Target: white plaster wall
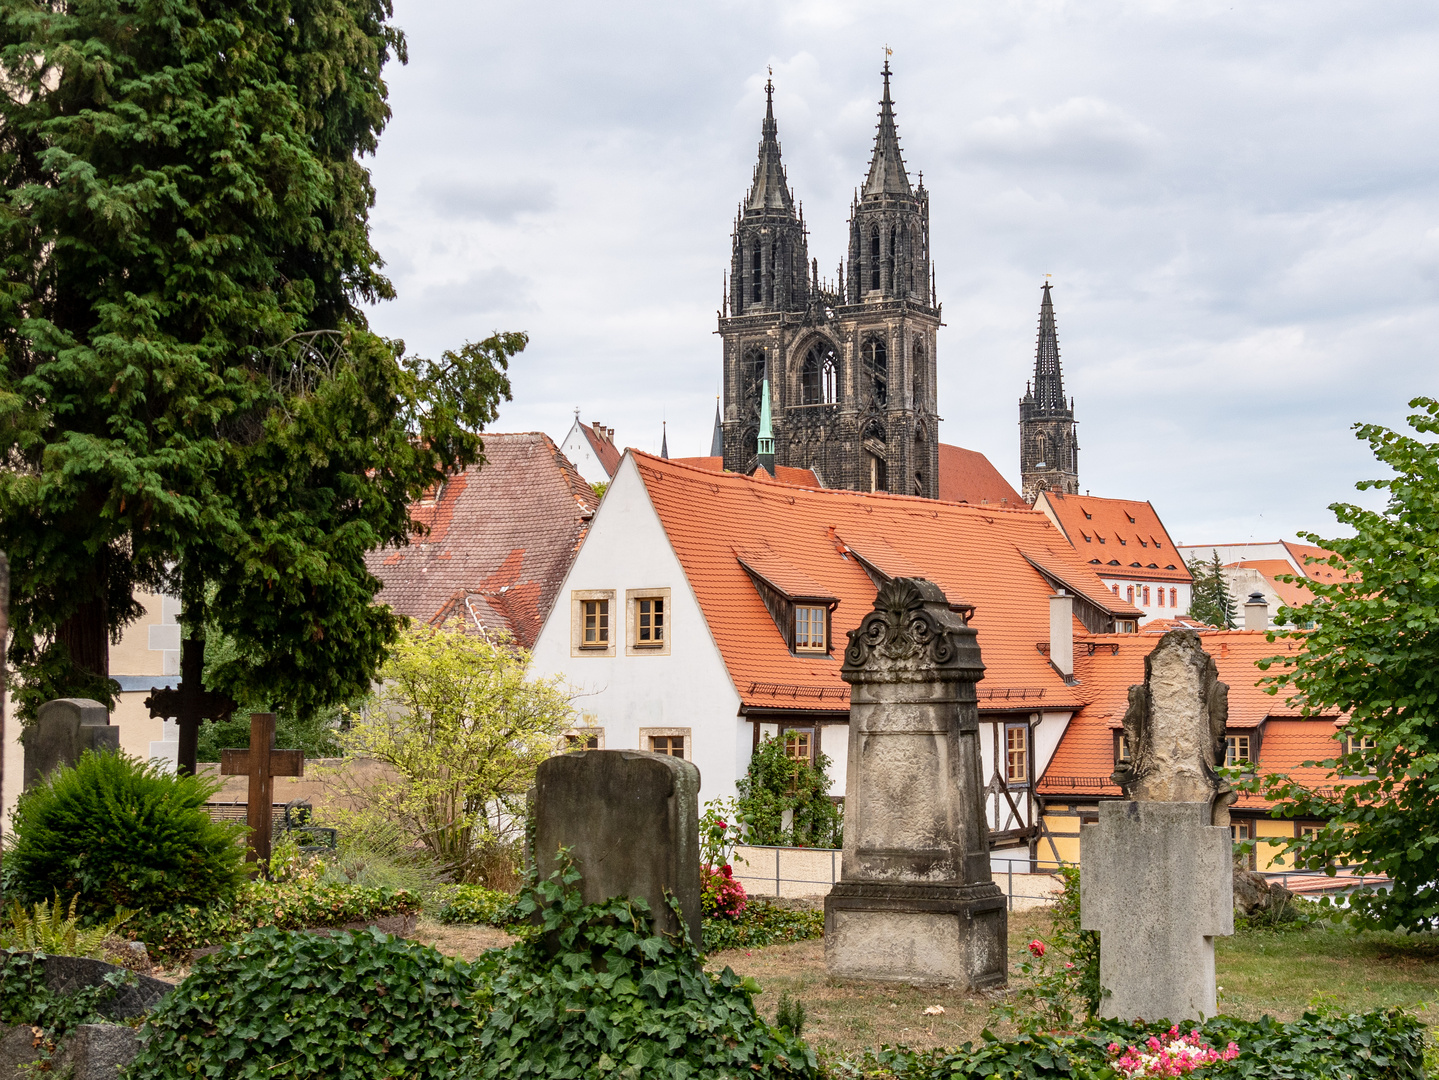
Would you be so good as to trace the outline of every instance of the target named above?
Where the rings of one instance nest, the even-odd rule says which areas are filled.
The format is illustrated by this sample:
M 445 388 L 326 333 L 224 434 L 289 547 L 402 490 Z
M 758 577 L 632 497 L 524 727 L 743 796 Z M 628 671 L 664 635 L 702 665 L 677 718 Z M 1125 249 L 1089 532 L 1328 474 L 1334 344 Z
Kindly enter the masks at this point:
M 577 471 L 586 482 L 592 484 L 609 482 L 610 477 L 595 455 L 588 438 L 581 428 L 578 415 L 560 447 L 566 457 L 575 467 Z
M 740 701 L 684 572 L 671 546 L 631 457 L 624 457 L 532 651 L 531 672 L 535 675 L 561 675 L 576 690 L 575 708 L 604 730 L 605 749 L 641 749 L 639 731 L 643 727 L 678 727 L 691 729 L 689 759 L 701 770 L 701 802 L 735 796 L 735 782 L 746 770 L 753 738 L 751 724 L 738 715 Z M 623 632 L 625 590 L 643 588 L 670 588 L 669 655 L 625 656 Z M 571 655 L 571 591 L 609 588 L 615 591 L 615 656 Z
M 831 759 L 831 764 L 827 774 L 833 781 L 829 794 L 833 796 L 844 796 L 846 792 L 849 740 L 849 724 L 821 724 L 821 751 Z
M 1069 711 L 1051 711 L 1041 713 L 1039 722 L 1033 726 L 1032 732 L 1033 744 L 1032 750 L 1033 768 L 1032 774 L 1036 779 L 1042 776 L 1052 758 L 1073 714 Z
M 1127 601 L 1127 589 L 1132 586 L 1135 590 L 1134 605 L 1146 613 L 1140 623 L 1157 618 L 1172 618 L 1187 615 L 1192 597 L 1191 592 L 1192 586 L 1188 583 L 1165 583 L 1161 586 L 1157 582 L 1107 576 L 1100 574 L 1102 583 L 1113 591 L 1113 586 L 1118 585 L 1118 599 Z M 1177 589 L 1177 606 L 1169 606 L 1167 591 L 1170 587 Z M 1154 593 L 1160 586 L 1166 590 L 1164 606 L 1160 606 Z M 1143 587 L 1151 588 L 1151 603 L 1142 603 Z
M 1177 545 L 1177 552 L 1188 562 L 1195 559 L 1208 563 L 1217 551 L 1222 564 L 1244 561 L 1269 560 L 1282 560 L 1290 563 L 1298 573 L 1304 573 L 1303 568 L 1297 565 L 1284 544 L 1279 542 L 1260 542 L 1256 543 L 1216 545 Z

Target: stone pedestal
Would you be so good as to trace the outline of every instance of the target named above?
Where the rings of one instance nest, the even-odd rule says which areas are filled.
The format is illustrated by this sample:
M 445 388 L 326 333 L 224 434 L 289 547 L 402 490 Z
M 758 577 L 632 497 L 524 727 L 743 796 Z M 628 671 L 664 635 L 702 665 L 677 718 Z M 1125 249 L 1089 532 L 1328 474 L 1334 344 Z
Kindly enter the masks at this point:
M 1232 843 L 1228 827 L 1211 825 L 1211 802 L 1106 801 L 1099 805 L 1099 823 L 1081 826 L 1081 928 L 1101 932 L 1100 980 L 1108 992 L 1099 1005 L 1099 1016 L 1107 1018 L 1186 1021 L 1217 1014 L 1213 937 L 1233 934 Z
M 35 722 L 23 731 L 21 738 L 24 748 L 24 787 L 29 789 L 57 768 L 74 765 L 86 750 L 117 752 L 119 748 L 119 728 L 109 724 L 109 713 L 103 704 L 93 699 L 54 699 L 39 706 Z
M 998 986 L 1006 981 L 1007 918 L 1004 896 L 991 879 L 987 828 L 983 810 L 976 683 L 983 673 L 976 637 L 935 584 L 919 579 L 896 579 L 881 588 L 873 610 L 850 636 L 842 676 L 852 684 L 842 877 L 825 899 L 825 945 L 827 970 L 834 976 L 973 987 Z
M 667 893 L 678 898 L 692 942 L 700 948 L 702 923 L 698 815 L 699 769 L 674 756 L 624 750 L 594 750 L 558 755 L 540 763 L 533 798 L 535 859 L 540 880 L 545 880 L 557 867 L 557 849 L 567 847 L 582 877 L 581 888 L 585 902 L 601 902 L 617 895 L 647 900 L 658 932 L 675 933 L 680 927 L 666 900 Z

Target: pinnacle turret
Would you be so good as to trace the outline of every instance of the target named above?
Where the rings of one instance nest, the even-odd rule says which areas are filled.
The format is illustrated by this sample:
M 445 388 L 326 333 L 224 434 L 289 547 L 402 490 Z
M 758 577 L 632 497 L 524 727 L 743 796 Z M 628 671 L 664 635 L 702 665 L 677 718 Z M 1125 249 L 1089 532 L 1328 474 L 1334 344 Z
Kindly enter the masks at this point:
M 794 212 L 794 200 L 783 168 L 773 108 L 773 83 L 771 78 L 766 84 L 767 105 L 752 186 L 744 206 L 745 211 L 776 210 Z
M 890 91 L 890 70 L 887 58 L 882 73 L 884 81 L 877 134 L 869 172 L 863 192 L 866 196 L 884 194 L 912 195 L 912 189 L 907 177 L 898 140 Z
M 1033 389 L 1027 396 L 1041 412 L 1060 412 L 1066 408 L 1054 311 L 1050 293 L 1051 287 L 1047 281 L 1043 286 L 1036 354 Z

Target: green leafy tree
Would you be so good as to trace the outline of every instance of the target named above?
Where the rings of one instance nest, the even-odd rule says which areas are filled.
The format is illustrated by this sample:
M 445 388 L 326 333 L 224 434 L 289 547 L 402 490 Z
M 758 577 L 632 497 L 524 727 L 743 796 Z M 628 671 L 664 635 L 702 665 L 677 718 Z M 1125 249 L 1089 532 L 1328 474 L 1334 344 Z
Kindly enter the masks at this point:
M 366 685 L 398 629 L 395 615 L 370 603 L 379 583 L 364 569 L 364 552 L 409 537 L 408 502 L 448 471 L 481 459 L 480 431 L 509 391 L 505 370 L 525 336 L 501 333 L 430 363 L 369 332 L 359 305 L 393 295 L 367 233 L 374 190 L 359 157 L 373 151 L 389 115 L 382 66 L 405 49 L 386 0 L 94 0 L 81 4 L 10 0 L 0 7 L 0 266 L 0 436 L 10 451 L 0 478 L 0 543 L 13 561 L 10 659 L 23 718 L 48 697 L 71 694 L 112 701 L 107 643 L 139 614 L 136 591 L 163 589 L 181 594 L 189 633 L 211 624 L 240 644 L 234 662 L 212 673 L 214 686 L 242 699 L 263 688 L 303 711 L 346 699 Z
M 1215 550 L 1210 561 L 1193 560 L 1187 564 L 1193 577 L 1192 598 L 1189 613 L 1191 617 L 1209 625 L 1225 629 L 1234 629 L 1237 625 L 1237 606 L 1229 591 L 1223 565 Z
M 1247 786 L 1281 802 L 1274 814 L 1327 821 L 1316 833 L 1287 842 L 1297 867 L 1327 871 L 1344 864 L 1392 879 L 1387 891 L 1363 891 L 1349 899 L 1353 913 L 1365 923 L 1387 928 L 1432 929 L 1439 910 L 1439 784 L 1439 568 L 1439 443 L 1364 423 L 1355 430 L 1393 477 L 1358 483 L 1358 490 L 1387 491 L 1387 504 L 1380 511 L 1340 502 L 1330 507 L 1351 537 L 1326 539 L 1307 533 L 1304 538 L 1333 552 L 1326 564 L 1344 572 L 1343 580 L 1305 579 L 1313 599 L 1299 608 L 1281 607 L 1280 618 L 1297 628 L 1313 623 L 1313 629 L 1270 632 L 1303 643 L 1294 653 L 1264 661 L 1270 693 L 1292 694 L 1308 713 L 1347 712 L 1346 745 L 1336 743 L 1334 756 L 1316 763 L 1330 770 L 1332 783 L 1309 788 L 1282 776 L 1251 780 Z M 1416 397 L 1408 423 L 1421 437 L 1439 433 L 1439 401 Z
M 746 829 L 748 843 L 828 847 L 839 847 L 842 842 L 842 814 L 827 794 L 832 782 L 827 773 L 831 759 L 820 753 L 812 764 L 804 755 L 790 753 L 799 736 L 788 732 L 785 739 L 764 739 L 753 754 L 745 777 L 737 783 L 737 817 Z M 786 812 L 790 815 L 789 825 L 785 825 Z
M 558 679 L 529 680 L 526 674 L 528 655 L 504 641 L 466 632 L 457 621 L 443 627 L 415 627 L 404 631 L 381 670 L 382 687 L 360 712 L 355 713 L 341 740 L 348 753 L 380 762 L 387 768 L 376 776 L 347 770 L 340 775 L 361 776 L 347 792 L 360 808 L 352 821 L 357 828 L 382 828 L 397 823 L 459 882 L 478 883 L 493 849 L 512 841 L 525 822 L 525 797 L 540 762 L 557 751 L 561 731 L 575 722 L 568 694 Z

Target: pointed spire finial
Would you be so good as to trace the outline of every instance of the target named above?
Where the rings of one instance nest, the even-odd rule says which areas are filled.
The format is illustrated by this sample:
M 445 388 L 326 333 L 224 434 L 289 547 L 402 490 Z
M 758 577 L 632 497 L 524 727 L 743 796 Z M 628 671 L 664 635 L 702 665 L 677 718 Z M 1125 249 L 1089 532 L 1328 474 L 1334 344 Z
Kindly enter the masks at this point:
M 905 171 L 897 134 L 890 91 L 890 76 L 889 57 L 893 51 L 886 45 L 883 70 L 883 93 L 880 105 L 880 115 L 870 170 L 864 188 L 864 195 L 887 194 L 912 195 L 912 190 Z
M 773 108 L 773 92 L 772 67 L 765 86 L 766 98 L 766 110 L 759 147 L 758 159 L 750 192 L 741 209 L 741 218 L 745 210 L 784 210 L 794 213 L 794 199 L 788 187 L 781 159 L 781 154 Z
M 659 456 L 663 459 L 668 459 L 667 438 L 667 423 L 662 420 L 662 443 Z
M 1050 274 L 1046 274 L 1042 287 L 1042 296 L 1033 384 L 1035 399 L 1041 409 L 1060 411 L 1065 409 L 1066 398 L 1063 388 L 1056 324 L 1051 294 Z
M 723 426 L 720 404 L 720 395 L 717 394 L 714 422 L 710 452 L 710 456 L 724 458 L 724 449 Z

